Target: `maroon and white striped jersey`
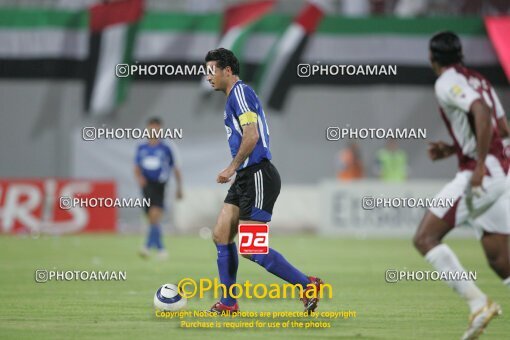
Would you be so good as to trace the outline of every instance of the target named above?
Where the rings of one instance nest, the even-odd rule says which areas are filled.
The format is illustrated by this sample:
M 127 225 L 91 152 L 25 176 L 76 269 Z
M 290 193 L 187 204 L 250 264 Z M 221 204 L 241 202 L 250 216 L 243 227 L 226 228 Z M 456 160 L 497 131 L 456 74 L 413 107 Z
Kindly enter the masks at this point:
M 476 167 L 477 149 L 475 118 L 470 110 L 473 103 L 477 100 L 483 100 L 491 110 L 493 129 L 492 139 L 490 145 L 489 154 L 494 156 L 505 170 L 508 171 L 508 160 L 504 155 L 502 142 L 498 132 L 496 119 L 505 116 L 502 105 L 490 82 L 477 72 L 458 64 L 449 68 L 439 76 L 435 84 L 435 92 L 440 108 L 441 115 L 454 142 L 458 157 L 460 170 L 472 170 Z

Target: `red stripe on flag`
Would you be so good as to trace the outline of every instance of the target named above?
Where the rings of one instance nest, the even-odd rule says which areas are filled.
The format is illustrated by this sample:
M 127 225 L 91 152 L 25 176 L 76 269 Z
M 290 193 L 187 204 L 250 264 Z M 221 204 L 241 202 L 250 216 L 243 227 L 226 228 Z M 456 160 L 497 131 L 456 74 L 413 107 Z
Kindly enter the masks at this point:
M 230 29 L 235 26 L 246 25 L 257 20 L 270 11 L 275 4 L 275 0 L 261 0 L 263 1 L 258 1 L 231 6 L 227 8 L 224 14 L 223 29 L 223 33 L 227 32 Z
M 485 17 L 485 24 L 488 34 L 495 49 L 499 60 L 501 65 L 505 72 L 507 78 L 510 83 L 510 16 L 500 16 L 498 17 Z
M 143 0 L 115 0 L 104 3 L 95 5 L 90 8 L 90 20 L 89 24 L 91 32 L 98 32 L 109 26 L 122 23 L 132 23 L 137 21 L 141 18 L 143 11 Z
M 313 33 L 317 28 L 320 22 L 324 15 L 324 11 L 320 7 L 312 3 L 310 3 L 304 7 L 296 18 L 295 22 L 304 28 L 305 32 L 308 34 Z

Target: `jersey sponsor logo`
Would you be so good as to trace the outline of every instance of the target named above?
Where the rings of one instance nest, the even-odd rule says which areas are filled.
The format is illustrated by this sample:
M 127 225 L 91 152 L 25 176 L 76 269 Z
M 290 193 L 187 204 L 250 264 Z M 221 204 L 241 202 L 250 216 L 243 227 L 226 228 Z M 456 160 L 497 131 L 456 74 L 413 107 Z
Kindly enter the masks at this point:
M 458 85 L 456 84 L 452 86 L 450 90 L 451 94 L 455 97 L 459 97 L 459 95 L 462 99 L 465 96 L 463 92 L 463 89 Z
M 269 249 L 269 226 L 266 224 L 240 224 L 238 228 L 239 234 L 239 254 L 267 254 Z
M 146 169 L 147 170 L 156 170 L 160 168 L 161 168 L 162 164 L 161 159 L 159 156 L 155 155 L 156 156 L 147 156 L 142 159 L 142 168 Z
M 227 140 L 230 139 L 230 138 L 232 134 L 232 129 L 230 127 L 226 126 L 225 126 L 227 134 Z

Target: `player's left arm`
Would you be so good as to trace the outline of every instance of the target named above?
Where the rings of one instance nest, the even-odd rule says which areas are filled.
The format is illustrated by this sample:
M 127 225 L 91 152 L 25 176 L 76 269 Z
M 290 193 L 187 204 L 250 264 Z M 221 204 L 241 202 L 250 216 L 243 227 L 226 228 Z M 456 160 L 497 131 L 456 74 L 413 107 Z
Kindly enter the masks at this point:
M 508 126 L 508 121 L 507 123 L 506 117 L 500 117 L 502 118 L 498 118 L 497 121 L 498 131 L 501 138 L 505 140 L 509 140 L 510 138 L 510 130 Z
M 243 136 L 239 150 L 237 154 L 231 163 L 229 167 L 233 168 L 234 170 L 238 168 L 247 158 L 251 154 L 255 147 L 257 143 L 259 138 L 259 134 L 256 120 L 242 125 L 243 132 Z
M 169 166 L 173 168 L 173 173 L 175 177 L 176 183 L 176 199 L 179 200 L 183 198 L 183 191 L 182 187 L 183 187 L 182 183 L 181 160 L 180 154 L 176 145 L 171 141 L 168 145 L 168 150 L 167 150 L 169 158 Z
M 217 183 L 227 183 L 241 165 L 250 155 L 253 151 L 259 139 L 258 125 L 258 117 L 257 113 L 258 104 L 256 94 L 250 89 L 246 87 L 239 87 L 234 90 L 234 99 L 232 103 L 234 111 L 243 132 L 240 146 L 235 156 L 229 166 L 220 173 L 217 178 Z
M 499 134 L 502 140 L 502 141 L 504 152 L 507 158 L 510 158 L 510 131 L 506 117 L 507 116 L 504 116 L 497 119 L 497 125 Z
M 241 144 L 238 151 L 236 155 L 228 167 L 218 174 L 217 183 L 227 183 L 234 174 L 237 168 L 247 159 L 254 149 L 257 143 L 259 138 L 259 134 L 258 129 L 256 118 L 256 114 L 252 112 L 246 112 L 255 115 L 249 120 L 244 122 L 244 125 L 242 125 L 243 133 Z M 241 119 L 241 125 L 243 122 Z
M 175 168 L 174 166 L 174 174 L 176 181 L 176 199 L 179 200 L 183 198 L 182 181 L 182 176 L 180 168 L 176 166 Z
M 456 106 L 466 113 L 471 113 L 474 117 L 475 123 L 477 162 L 470 181 L 471 189 L 474 193 L 480 192 L 483 178 L 485 174 L 485 162 L 489 149 L 492 136 L 492 119 L 491 110 L 481 95 L 470 86 L 465 77 L 460 76 L 455 79 L 446 81 L 440 84 L 438 89 L 444 102 L 450 105 Z
M 485 173 L 485 162 L 489 149 L 492 136 L 492 128 L 491 113 L 490 109 L 483 100 L 475 100 L 471 105 L 470 111 L 474 115 L 476 132 L 477 148 L 477 163 L 471 179 L 471 188 L 480 187 Z

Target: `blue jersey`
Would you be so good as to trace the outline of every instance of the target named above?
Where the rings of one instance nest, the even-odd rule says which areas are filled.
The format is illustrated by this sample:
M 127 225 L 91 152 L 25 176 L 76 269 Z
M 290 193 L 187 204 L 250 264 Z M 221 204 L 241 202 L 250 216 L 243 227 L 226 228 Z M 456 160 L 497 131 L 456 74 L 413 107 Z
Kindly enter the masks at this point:
M 148 143 L 139 145 L 135 157 L 135 163 L 141 168 L 142 174 L 147 180 L 159 182 L 163 183 L 168 181 L 172 169 L 175 165 L 175 157 L 170 147 L 161 142 L 156 145 L 152 145 Z
M 227 133 L 228 142 L 230 147 L 232 158 L 236 156 L 241 144 L 243 132 L 242 127 L 243 123 L 256 121 L 258 126 L 259 135 L 259 139 L 253 151 L 245 161 L 237 170 L 240 170 L 252 165 L 260 163 L 264 159 L 271 160 L 271 155 L 269 145 L 269 133 L 265 115 L 260 102 L 254 90 L 239 79 L 233 86 L 227 98 L 224 115 L 224 121 Z

